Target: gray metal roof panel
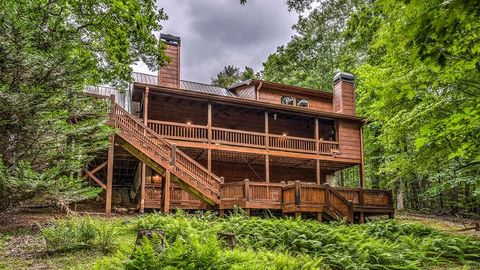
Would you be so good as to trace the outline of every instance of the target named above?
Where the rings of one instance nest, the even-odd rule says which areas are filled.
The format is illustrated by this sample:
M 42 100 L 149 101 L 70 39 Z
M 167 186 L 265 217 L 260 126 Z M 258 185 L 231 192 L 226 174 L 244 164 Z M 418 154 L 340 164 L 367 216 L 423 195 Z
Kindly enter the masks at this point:
M 237 97 L 233 92 L 229 90 L 224 88 L 206 84 L 182 80 L 180 82 L 180 89 L 196 92 L 199 92 L 209 94 L 224 96 Z M 134 82 L 144 84 L 154 85 L 158 85 L 158 77 L 155 75 L 146 74 L 133 72 L 132 75 Z

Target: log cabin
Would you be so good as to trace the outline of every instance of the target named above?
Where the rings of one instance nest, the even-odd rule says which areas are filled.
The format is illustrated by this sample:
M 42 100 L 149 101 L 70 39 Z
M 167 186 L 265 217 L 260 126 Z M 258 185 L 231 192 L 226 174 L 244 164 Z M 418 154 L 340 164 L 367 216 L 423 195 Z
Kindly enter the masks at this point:
M 365 189 L 362 127 L 367 120 L 355 115 L 355 94 L 354 75 L 346 73 L 337 73 L 333 79 L 332 92 L 294 86 L 254 79 L 237 83 L 227 88 L 183 80 L 180 75 L 180 55 L 181 41 L 179 37 L 162 34 L 160 38 L 171 61 L 163 64 L 156 75 L 134 73 L 129 92 L 121 93 L 107 87 L 90 87 L 86 92 L 97 96 L 110 97 L 111 105 L 109 123 L 117 129 L 115 135 L 111 136 L 108 153 L 97 158 L 85 171 L 86 178 L 105 189 L 105 213 L 110 216 L 112 205 L 134 204 L 140 213 L 153 208 L 167 213 L 173 209 L 196 210 L 210 209 L 218 212 L 221 216 L 235 208 L 243 208 L 247 214 L 267 209 L 285 215 L 312 216 L 320 221 L 341 219 L 351 222 L 364 222 L 366 216 L 379 215 L 393 216 L 392 191 Z M 332 182 L 335 173 L 350 167 L 359 168 L 358 188 L 333 187 Z

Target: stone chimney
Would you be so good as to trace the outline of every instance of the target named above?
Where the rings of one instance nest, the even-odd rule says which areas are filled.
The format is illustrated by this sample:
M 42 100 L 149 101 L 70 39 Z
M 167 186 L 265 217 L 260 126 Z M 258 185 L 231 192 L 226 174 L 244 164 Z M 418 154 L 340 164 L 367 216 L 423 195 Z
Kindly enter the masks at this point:
M 174 88 L 180 88 L 180 38 L 172 35 L 166 34 L 160 34 L 160 40 L 165 43 L 165 51 L 166 55 L 170 58 L 170 62 L 165 64 L 159 69 L 158 76 L 158 85 Z
M 348 73 L 339 72 L 334 76 L 333 89 L 333 112 L 338 113 L 351 115 L 355 115 L 355 87 L 354 82 L 355 78 L 352 74 Z

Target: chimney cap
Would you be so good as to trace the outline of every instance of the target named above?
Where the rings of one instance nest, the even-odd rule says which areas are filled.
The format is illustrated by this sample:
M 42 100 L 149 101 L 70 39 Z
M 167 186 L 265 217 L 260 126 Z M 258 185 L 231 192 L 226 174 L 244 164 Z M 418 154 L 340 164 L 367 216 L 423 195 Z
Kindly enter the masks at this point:
M 169 44 L 178 45 L 180 45 L 181 40 L 180 37 L 169 34 L 160 34 L 160 40 L 165 42 Z
M 343 81 L 353 83 L 355 79 L 355 76 L 350 73 L 342 72 L 337 72 L 334 77 L 333 82 L 334 80 L 334 84 L 339 83 L 337 82 Z

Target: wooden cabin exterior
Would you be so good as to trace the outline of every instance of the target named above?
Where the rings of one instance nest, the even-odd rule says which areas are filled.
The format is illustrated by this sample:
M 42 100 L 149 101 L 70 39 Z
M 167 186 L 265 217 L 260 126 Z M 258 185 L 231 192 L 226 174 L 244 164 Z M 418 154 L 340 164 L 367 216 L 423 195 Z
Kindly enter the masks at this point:
M 86 175 L 106 190 L 106 213 L 110 213 L 115 192 L 128 191 L 127 201 L 137 203 L 140 212 L 152 207 L 167 212 L 171 209 L 217 209 L 222 216 L 224 212 L 239 206 L 247 211 L 265 209 L 298 216 L 303 213 L 314 214 L 319 220 L 343 218 L 363 222 L 365 216 L 378 214 L 393 215 L 391 191 L 364 189 L 363 148 L 362 127 L 366 120 L 355 115 L 354 77 L 347 73 L 338 73 L 333 80 L 333 93 L 258 80 L 245 81 L 226 88 L 180 80 L 180 38 L 168 35 L 161 35 L 171 62 L 161 66 L 158 76 L 134 73 L 130 91 L 120 103 L 118 95 L 112 98 L 109 124 L 116 127 L 117 133 L 111 139 L 111 144 L 107 155 L 100 158 L 86 170 Z M 353 166 L 359 167 L 359 187 L 354 189 L 333 187 L 332 180 L 335 172 Z M 105 89 L 97 89 L 97 94 L 105 96 L 112 93 Z

